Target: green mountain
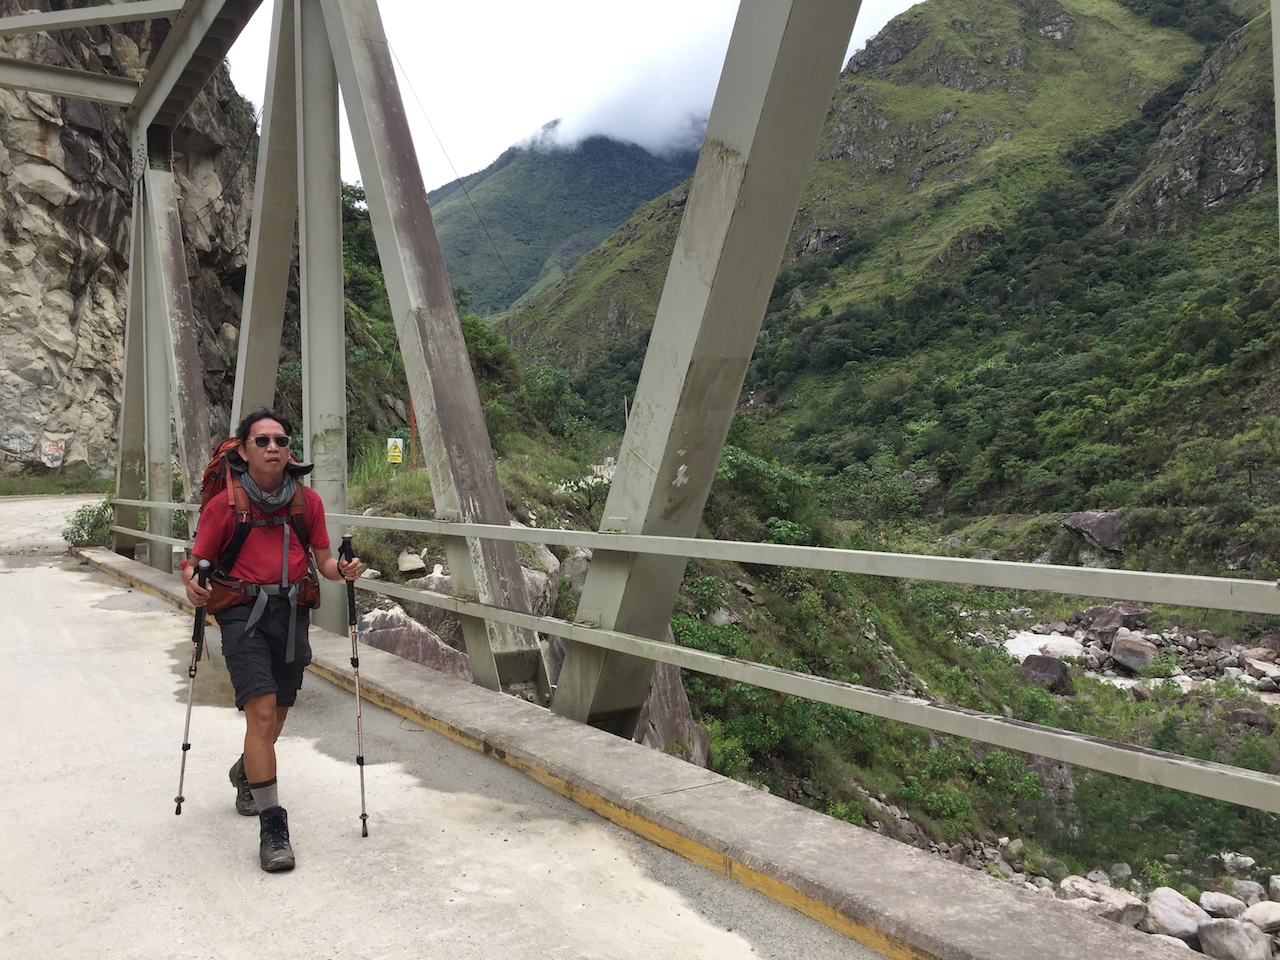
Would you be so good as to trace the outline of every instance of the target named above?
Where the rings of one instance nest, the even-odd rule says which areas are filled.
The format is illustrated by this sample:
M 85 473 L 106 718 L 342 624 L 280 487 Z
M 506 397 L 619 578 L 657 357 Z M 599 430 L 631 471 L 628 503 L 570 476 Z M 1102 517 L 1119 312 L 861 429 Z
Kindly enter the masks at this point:
M 483 171 L 430 192 L 429 199 L 452 285 L 466 287 L 473 307 L 482 315 L 504 310 L 529 293 L 535 293 L 559 280 L 583 254 L 596 246 L 644 202 L 670 189 L 692 173 L 697 152 L 685 150 L 659 157 L 641 147 L 600 136 L 590 137 L 570 149 L 549 145 L 555 123 L 545 128 L 541 144 L 514 146 Z
M 861 517 L 867 476 L 910 471 L 920 511 L 967 515 L 1127 507 L 1147 510 L 1166 527 L 1175 507 L 1214 519 L 1201 546 L 1230 566 L 1257 566 L 1278 534 L 1263 532 L 1280 477 L 1259 465 L 1280 445 L 1280 404 L 1275 400 L 1277 215 L 1270 23 L 1214 2 L 928 0 L 899 17 L 849 63 L 839 82 L 751 367 L 733 443 L 827 479 L 836 516 Z M 526 356 L 566 368 L 602 425 L 620 429 L 622 399 L 633 389 L 682 211 L 683 187 L 646 205 L 559 283 L 499 320 L 500 327 Z M 1161 569 L 1188 557 L 1157 557 Z

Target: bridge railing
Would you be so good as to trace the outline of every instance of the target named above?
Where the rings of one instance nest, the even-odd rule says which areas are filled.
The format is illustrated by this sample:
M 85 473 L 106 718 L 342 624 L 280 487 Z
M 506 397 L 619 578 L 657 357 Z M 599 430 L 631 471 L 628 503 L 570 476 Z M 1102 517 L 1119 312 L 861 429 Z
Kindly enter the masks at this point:
M 546 616 L 512 611 L 453 596 L 375 580 L 357 582 L 360 589 L 532 630 L 581 643 L 929 729 L 1280 814 L 1280 777 L 1228 765 L 1130 745 L 775 667 Z M 1049 592 L 1271 614 L 1280 613 L 1280 583 L 1257 581 L 799 546 L 490 525 L 445 521 L 330 514 L 327 521 L 334 527 L 360 527 L 671 556 Z
M 578 622 L 495 607 L 471 598 L 421 590 L 381 580 L 360 580 L 359 589 L 541 633 L 879 717 L 1254 808 L 1280 814 L 1280 776 L 1126 744 L 767 665 L 683 647 Z M 650 554 L 1035 591 L 1280 615 L 1280 582 L 1180 575 L 801 546 L 537 528 L 343 514 L 327 514 L 330 529 L 361 527 L 453 537 L 472 537 L 637 554 Z M 113 533 L 189 548 L 192 542 L 112 525 Z M 113 499 L 119 505 L 189 511 L 193 505 Z

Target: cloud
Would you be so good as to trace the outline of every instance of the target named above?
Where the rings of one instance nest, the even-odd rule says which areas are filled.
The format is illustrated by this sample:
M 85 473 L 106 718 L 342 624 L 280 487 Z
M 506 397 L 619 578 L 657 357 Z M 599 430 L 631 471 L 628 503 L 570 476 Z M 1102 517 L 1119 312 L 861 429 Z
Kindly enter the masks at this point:
M 568 110 L 556 125 L 549 124 L 530 139 L 530 145 L 570 147 L 593 135 L 604 135 L 623 142 L 635 143 L 656 154 L 698 147 L 719 79 L 732 25 L 731 17 L 719 22 L 704 24 L 701 30 L 678 38 L 656 54 L 647 51 L 644 61 L 619 65 L 606 85 Z

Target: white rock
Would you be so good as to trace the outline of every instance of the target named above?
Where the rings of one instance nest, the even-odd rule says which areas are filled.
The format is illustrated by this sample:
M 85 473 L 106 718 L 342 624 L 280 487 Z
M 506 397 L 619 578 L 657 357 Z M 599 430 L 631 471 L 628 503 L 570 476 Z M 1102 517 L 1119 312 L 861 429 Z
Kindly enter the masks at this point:
M 1272 900 L 1280 900 L 1280 874 L 1272 874 L 1269 879 L 1269 895 Z
M 1221 857 L 1224 868 L 1231 876 L 1246 877 L 1252 873 L 1256 866 L 1256 859 L 1233 852 L 1222 852 Z
M 1191 942 L 1197 937 L 1199 925 L 1212 919 L 1209 914 L 1176 890 L 1168 887 L 1161 887 L 1151 891 L 1146 904 L 1147 913 L 1141 927 L 1145 932 L 1166 934 Z
M 1259 928 L 1265 933 L 1271 934 L 1280 933 L 1280 902 L 1274 901 L 1262 901 L 1251 906 L 1241 914 L 1240 919 L 1248 922 Z
M 1246 911 L 1247 906 L 1241 899 L 1225 894 L 1212 891 L 1206 891 L 1201 894 L 1199 904 L 1213 918 L 1237 918 Z
M 1162 934 L 1154 934 L 1153 939 L 1163 941 L 1172 945 L 1180 946 L 1184 949 L 1191 950 L 1189 944 L 1178 938 Z
M 1031 655 L 1039 654 L 1061 659 L 1065 657 L 1083 657 L 1084 647 L 1079 641 L 1069 637 L 1051 634 L 1047 636 L 1027 631 L 1019 631 L 1004 643 L 1006 650 L 1020 661 Z
M 1140 899 L 1125 891 L 1120 890 L 1077 876 L 1067 876 L 1059 886 L 1056 896 L 1060 899 L 1069 901 L 1079 899 L 1092 901 L 1102 906 L 1094 912 L 1105 918 L 1126 926 L 1135 926 L 1141 922 L 1146 914 L 1146 908 Z
M 422 558 L 415 552 L 411 550 L 405 550 L 400 553 L 398 560 L 398 570 L 402 573 L 416 573 L 425 571 L 426 566 Z
M 1231 889 L 1233 895 L 1242 900 L 1248 905 L 1253 905 L 1266 899 L 1266 893 L 1261 884 L 1250 880 L 1236 880 Z
M 1198 927 L 1201 950 L 1204 954 L 1217 960 L 1272 960 L 1270 938 L 1256 927 L 1239 920 L 1225 918 L 1208 920 Z

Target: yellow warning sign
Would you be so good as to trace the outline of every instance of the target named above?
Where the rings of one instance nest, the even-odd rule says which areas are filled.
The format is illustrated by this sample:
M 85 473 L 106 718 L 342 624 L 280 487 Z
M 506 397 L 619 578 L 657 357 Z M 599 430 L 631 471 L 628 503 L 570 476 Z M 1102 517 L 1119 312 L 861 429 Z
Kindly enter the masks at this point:
M 404 441 L 400 438 L 387 438 L 387 460 L 391 463 L 401 463 L 403 459 L 403 447 Z

